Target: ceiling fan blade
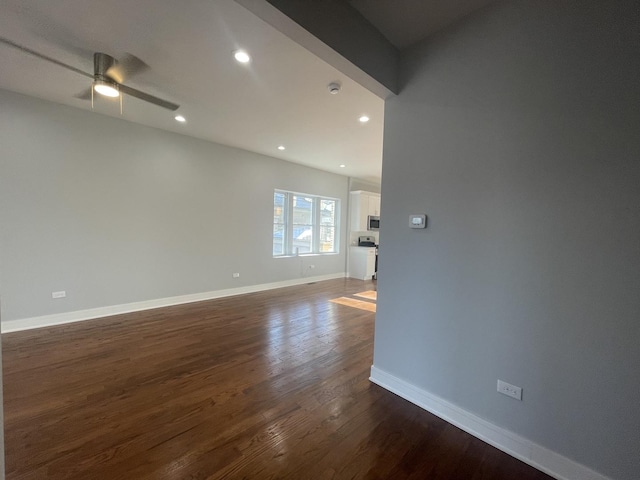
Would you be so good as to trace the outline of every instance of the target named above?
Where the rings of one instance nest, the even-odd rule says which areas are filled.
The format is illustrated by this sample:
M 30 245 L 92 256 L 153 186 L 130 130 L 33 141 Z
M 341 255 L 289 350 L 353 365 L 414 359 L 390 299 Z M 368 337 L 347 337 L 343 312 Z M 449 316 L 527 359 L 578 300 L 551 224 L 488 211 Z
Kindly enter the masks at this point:
M 142 100 L 173 111 L 177 110 L 180 106 L 176 104 L 159 98 L 124 85 L 120 84 L 118 87 L 121 92 L 132 96 Z
M 73 96 L 76 98 L 83 100 L 90 100 L 92 97 L 92 90 L 93 89 L 89 88 Z
M 21 45 L 3 37 L 0 37 L 0 43 L 2 43 L 9 46 L 39 58 L 67 69 L 74 72 L 85 76 L 93 79 L 94 75 L 83 71 L 74 67 L 59 61 L 46 55 L 42 54 L 22 45 Z
M 125 80 L 150 68 L 146 63 L 134 55 L 127 53 L 124 57 L 118 59 L 116 63 L 107 70 L 105 75 L 119 83 L 123 83 Z
M 90 59 L 97 46 L 94 43 L 93 38 L 81 37 L 69 27 L 57 22 L 54 18 L 39 11 L 38 7 L 34 8 L 26 5 L 23 7 L 28 14 L 23 16 L 21 22 L 26 30 L 44 41 L 48 45 L 53 45 L 60 48 L 65 51 L 73 54 L 80 59 Z

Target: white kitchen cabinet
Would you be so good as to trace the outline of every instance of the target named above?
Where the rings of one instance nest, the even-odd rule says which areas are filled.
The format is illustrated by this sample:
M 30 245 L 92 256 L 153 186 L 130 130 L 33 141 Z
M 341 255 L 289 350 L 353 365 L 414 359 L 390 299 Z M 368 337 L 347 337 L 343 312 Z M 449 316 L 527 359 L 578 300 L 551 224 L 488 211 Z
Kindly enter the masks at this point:
M 352 246 L 350 247 L 349 264 L 349 277 L 364 280 L 371 280 L 375 273 L 376 253 L 376 247 L 364 247 Z
M 350 202 L 351 231 L 367 231 L 367 219 L 369 215 L 380 216 L 380 195 L 372 192 L 358 191 L 351 192 Z
M 380 214 L 380 197 L 381 196 L 373 194 L 375 195 L 369 195 L 368 210 L 368 215 L 372 215 L 379 216 Z
M 351 227 L 351 231 L 365 231 L 368 212 L 368 195 L 365 195 L 360 192 L 351 192 L 350 199 L 350 209 Z

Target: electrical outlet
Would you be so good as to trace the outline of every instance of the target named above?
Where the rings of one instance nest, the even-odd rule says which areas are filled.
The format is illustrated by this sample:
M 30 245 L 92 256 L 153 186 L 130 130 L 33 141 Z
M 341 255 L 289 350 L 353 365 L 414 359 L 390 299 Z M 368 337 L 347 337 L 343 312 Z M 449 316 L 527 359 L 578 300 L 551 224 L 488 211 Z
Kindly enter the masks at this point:
M 312 264 L 307 267 L 310 269 L 315 269 L 315 265 Z
M 232 274 L 233 278 L 238 278 L 240 277 L 240 273 L 237 272 Z
M 498 392 L 511 397 L 517 400 L 522 401 L 522 387 L 515 386 L 501 380 L 497 380 L 497 390 Z
M 66 291 L 57 291 L 52 293 L 51 295 L 53 299 L 63 298 L 66 297 Z

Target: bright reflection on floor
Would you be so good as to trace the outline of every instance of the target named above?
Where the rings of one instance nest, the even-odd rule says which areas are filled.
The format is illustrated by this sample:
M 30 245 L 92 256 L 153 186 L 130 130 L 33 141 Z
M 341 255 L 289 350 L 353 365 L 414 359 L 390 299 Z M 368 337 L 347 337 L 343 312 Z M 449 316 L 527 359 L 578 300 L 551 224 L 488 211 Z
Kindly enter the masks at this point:
M 300 303 L 293 305 L 273 306 L 267 314 L 267 326 L 266 333 L 268 337 L 266 355 L 269 360 L 269 375 L 273 376 L 286 369 L 296 366 L 303 366 L 312 360 L 328 353 L 338 343 L 336 321 L 332 311 L 332 305 L 325 300 Z M 279 381 L 275 380 L 270 387 L 277 390 Z

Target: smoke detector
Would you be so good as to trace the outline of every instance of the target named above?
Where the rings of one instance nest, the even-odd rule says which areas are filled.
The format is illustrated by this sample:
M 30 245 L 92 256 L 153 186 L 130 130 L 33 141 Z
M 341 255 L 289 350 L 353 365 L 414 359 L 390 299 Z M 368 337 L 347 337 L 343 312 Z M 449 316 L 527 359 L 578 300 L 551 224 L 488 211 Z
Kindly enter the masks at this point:
M 338 94 L 341 89 L 341 84 L 337 82 L 333 82 L 328 85 L 328 87 L 329 93 L 333 95 Z

